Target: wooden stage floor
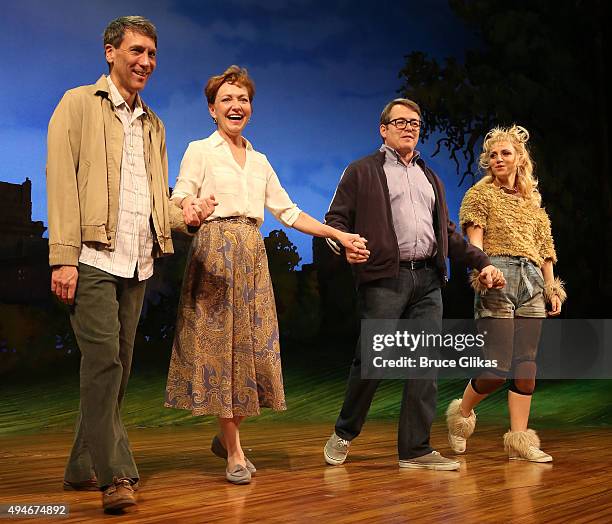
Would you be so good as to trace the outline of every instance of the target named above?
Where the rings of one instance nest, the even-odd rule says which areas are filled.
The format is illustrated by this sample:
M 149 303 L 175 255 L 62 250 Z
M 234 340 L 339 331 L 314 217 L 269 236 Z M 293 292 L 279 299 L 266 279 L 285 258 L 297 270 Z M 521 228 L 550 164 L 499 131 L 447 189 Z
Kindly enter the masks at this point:
M 346 464 L 338 467 L 325 466 L 321 450 L 333 427 L 321 424 L 285 424 L 262 422 L 245 425 L 241 436 L 258 471 L 250 486 L 232 486 L 223 479 L 224 462 L 212 455 L 208 448 L 214 429 L 210 427 L 185 427 L 131 430 L 130 437 L 141 475 L 141 487 L 138 493 L 139 505 L 120 516 L 104 515 L 101 510 L 100 494 L 93 492 L 64 492 L 61 488 L 63 468 L 72 437 L 70 433 L 50 433 L 0 437 L 0 503 L 67 503 L 70 509 L 70 517 L 59 522 L 178 522 L 182 523 L 229 522 L 309 523 L 432 522 L 500 523 L 557 522 L 610 522 L 612 518 L 612 430 L 587 428 L 579 431 L 541 430 L 543 449 L 555 457 L 554 464 L 538 464 L 510 461 L 505 457 L 501 441 L 505 427 L 479 427 L 469 443 L 468 453 L 460 457 L 462 465 L 460 472 L 440 472 L 398 469 L 395 443 L 396 426 L 393 422 L 372 421 L 367 423 L 361 436 L 354 441 Z M 434 427 L 432 442 L 444 454 L 450 455 L 443 426 L 438 422 Z M 5 522 L 25 522 L 29 519 L 13 519 Z

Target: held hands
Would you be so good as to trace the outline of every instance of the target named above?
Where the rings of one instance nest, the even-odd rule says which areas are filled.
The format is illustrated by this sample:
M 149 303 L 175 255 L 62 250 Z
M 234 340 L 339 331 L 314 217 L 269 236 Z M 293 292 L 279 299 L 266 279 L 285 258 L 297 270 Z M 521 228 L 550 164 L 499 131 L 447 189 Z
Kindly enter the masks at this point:
M 219 204 L 212 193 L 209 197 L 205 198 L 195 198 L 192 205 L 195 207 L 196 211 L 201 222 L 205 220 L 213 213 L 215 208 Z
M 78 269 L 74 266 L 56 266 L 52 268 L 51 281 L 51 291 L 57 296 L 59 300 L 67 304 L 73 304 L 78 280 Z
M 505 287 L 506 281 L 502 272 L 493 265 L 489 265 L 484 268 L 481 271 L 478 278 L 481 284 L 489 288 L 495 288 L 497 289 Z
M 359 235 L 357 234 L 343 233 L 338 236 L 337 240 L 344 246 L 346 259 L 349 264 L 359 264 L 367 261 L 370 253 L 366 248 L 367 240 Z
M 191 196 L 184 198 L 181 204 L 183 211 L 183 215 L 185 222 L 188 226 L 198 226 L 212 214 L 216 205 L 218 205 L 213 194 L 212 194 L 207 198 L 195 198 Z

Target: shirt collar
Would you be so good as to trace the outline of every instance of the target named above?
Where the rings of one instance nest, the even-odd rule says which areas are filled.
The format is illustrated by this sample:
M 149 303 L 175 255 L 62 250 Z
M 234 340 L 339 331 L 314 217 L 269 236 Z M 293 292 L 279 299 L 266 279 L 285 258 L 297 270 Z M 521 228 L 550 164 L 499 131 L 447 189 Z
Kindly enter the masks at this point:
M 215 131 L 209 138 L 214 148 L 222 145 L 227 144 L 226 140 L 222 137 L 218 131 Z M 244 137 L 242 137 L 245 143 L 247 150 L 251 151 L 254 149 L 252 145 L 249 140 Z
M 398 152 L 394 149 L 383 143 L 379 150 L 384 153 L 386 159 L 392 162 L 401 163 L 405 165 L 404 161 Z M 415 149 L 412 159 L 410 160 L 409 165 L 415 165 L 416 161 L 420 158 L 420 152 Z
M 114 106 L 119 107 L 124 104 L 130 109 L 117 88 L 113 82 L 110 75 L 108 75 L 107 78 L 109 86 L 109 95 L 112 102 Z M 135 98 L 134 115 L 136 117 L 146 113 L 146 110 L 138 93 L 137 93 Z

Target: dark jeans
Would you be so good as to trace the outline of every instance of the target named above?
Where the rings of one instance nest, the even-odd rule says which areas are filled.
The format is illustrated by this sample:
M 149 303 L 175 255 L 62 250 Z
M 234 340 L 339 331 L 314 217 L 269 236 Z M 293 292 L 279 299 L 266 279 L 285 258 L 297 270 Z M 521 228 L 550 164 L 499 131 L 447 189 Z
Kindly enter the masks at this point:
M 84 264 L 79 264 L 79 276 L 74 305 L 71 309 L 70 319 L 81 355 L 80 376 L 80 409 L 72 451 L 65 472 L 65 479 L 72 482 L 84 481 L 96 475 L 101 487 L 111 484 L 114 477 L 137 479 L 139 475 L 131 451 L 127 434 L 120 417 L 120 405 L 126 389 L 130 372 L 135 334 L 144 298 L 145 281 L 139 282 L 136 277 L 130 279 L 118 277 Z
M 435 268 L 426 268 L 414 270 L 400 267 L 399 278 L 382 279 L 360 286 L 358 295 L 361 319 L 424 319 L 442 324 L 442 303 L 439 274 Z M 425 455 L 433 451 L 429 443 L 431 426 L 436 413 L 437 391 L 435 370 L 427 378 L 407 379 L 404 386 L 398 432 L 398 453 L 401 461 Z M 366 419 L 370 406 L 380 380 L 361 379 L 361 365 L 360 342 L 358 342 L 355 355 L 351 367 L 343 406 L 335 426 L 335 431 L 338 436 L 349 441 L 358 436 Z

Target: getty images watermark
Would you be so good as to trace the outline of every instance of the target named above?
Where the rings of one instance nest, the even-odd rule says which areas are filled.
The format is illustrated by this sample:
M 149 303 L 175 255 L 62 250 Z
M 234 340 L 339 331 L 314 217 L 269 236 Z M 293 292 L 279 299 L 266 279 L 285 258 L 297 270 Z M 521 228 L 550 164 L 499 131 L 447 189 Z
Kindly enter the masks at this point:
M 461 356 L 457 359 L 451 358 L 441 358 L 439 349 L 449 349 L 459 352 L 474 348 L 483 349 L 488 332 L 478 333 L 436 333 L 426 332 L 423 328 L 417 333 L 406 330 L 397 330 L 393 333 L 375 333 L 372 337 L 372 351 L 380 354 L 372 355 L 372 365 L 377 368 L 453 368 L 457 367 L 470 368 L 474 367 L 495 368 L 499 365 L 497 359 L 485 359 L 479 356 Z M 408 351 L 413 355 L 409 356 L 404 355 L 397 357 L 397 351 L 392 351 L 393 355 L 389 358 L 381 354 L 384 350 L 397 350 L 401 353 Z M 422 355 L 423 351 L 429 351 L 430 355 Z
M 373 379 L 429 378 L 434 375 L 446 378 L 470 378 L 485 370 L 502 369 L 512 378 L 515 363 L 520 360 L 535 360 L 538 367 L 538 377 L 548 379 L 612 379 L 612 319 L 573 320 L 545 319 L 487 319 L 477 325 L 473 319 L 460 320 L 444 320 L 442 324 L 425 320 L 363 320 L 361 326 L 361 344 L 362 378 Z

